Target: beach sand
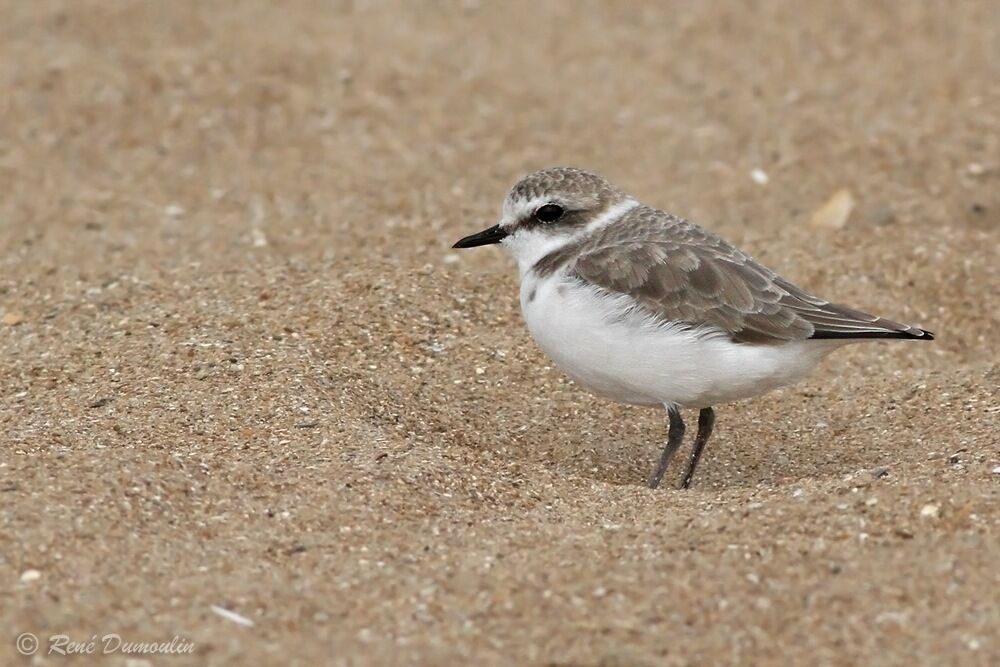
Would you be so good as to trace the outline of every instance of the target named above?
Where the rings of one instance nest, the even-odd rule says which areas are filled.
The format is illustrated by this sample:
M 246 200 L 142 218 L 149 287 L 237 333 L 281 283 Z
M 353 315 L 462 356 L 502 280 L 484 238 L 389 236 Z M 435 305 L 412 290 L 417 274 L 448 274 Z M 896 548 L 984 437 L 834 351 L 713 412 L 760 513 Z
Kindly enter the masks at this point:
M 4 1 L 0 10 L 0 447 L 0 664 L 223 665 L 415 664 L 440 665 L 995 665 L 1000 663 L 1000 17 L 992 3 L 730 3 L 30 2 Z M 691 491 L 674 490 L 685 448 L 660 491 L 643 486 L 665 434 L 664 414 L 596 399 L 565 378 L 533 345 L 519 317 L 516 267 L 500 250 L 451 251 L 454 240 L 494 223 L 505 191 L 526 172 L 557 164 L 593 169 L 649 204 L 698 221 L 815 294 L 935 331 L 933 343 L 866 344 L 836 353 L 805 383 L 717 410 L 718 425 Z M 80 642 L 112 633 L 132 642 L 187 641 L 191 654 L 45 656 L 58 633 Z M 34 661 L 19 654 L 14 639 L 26 631 L 40 638 Z

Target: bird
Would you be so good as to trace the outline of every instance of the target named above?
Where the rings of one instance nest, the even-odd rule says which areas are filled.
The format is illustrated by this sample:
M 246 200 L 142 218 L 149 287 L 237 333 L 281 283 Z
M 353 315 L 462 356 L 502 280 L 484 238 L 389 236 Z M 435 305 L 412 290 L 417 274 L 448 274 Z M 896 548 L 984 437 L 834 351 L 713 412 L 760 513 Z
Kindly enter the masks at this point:
M 698 409 L 697 432 L 679 486 L 688 489 L 715 425 L 714 405 L 750 398 L 803 379 L 831 351 L 851 343 L 882 340 L 933 340 L 934 333 L 830 302 L 803 290 L 708 230 L 692 222 L 644 204 L 596 174 L 572 167 L 553 167 L 530 173 L 516 183 L 504 199 L 498 224 L 460 239 L 453 247 L 459 249 L 498 244 L 513 257 L 520 273 L 520 304 L 526 327 L 542 351 L 570 378 L 596 395 L 621 403 L 666 409 L 668 436 L 647 484 L 656 489 L 685 437 L 682 409 Z

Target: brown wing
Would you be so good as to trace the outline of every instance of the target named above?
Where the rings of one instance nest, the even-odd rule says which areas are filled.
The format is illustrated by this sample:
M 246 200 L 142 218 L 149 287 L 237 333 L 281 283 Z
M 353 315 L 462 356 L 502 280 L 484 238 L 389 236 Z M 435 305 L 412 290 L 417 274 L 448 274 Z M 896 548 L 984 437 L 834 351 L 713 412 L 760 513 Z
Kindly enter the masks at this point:
M 643 207 L 634 210 L 624 219 L 599 231 L 565 257 L 570 274 L 610 292 L 631 295 L 643 308 L 666 321 L 716 326 L 741 342 L 776 342 L 821 338 L 930 338 L 929 333 L 816 298 L 793 285 L 715 235 L 691 223 L 662 212 Z

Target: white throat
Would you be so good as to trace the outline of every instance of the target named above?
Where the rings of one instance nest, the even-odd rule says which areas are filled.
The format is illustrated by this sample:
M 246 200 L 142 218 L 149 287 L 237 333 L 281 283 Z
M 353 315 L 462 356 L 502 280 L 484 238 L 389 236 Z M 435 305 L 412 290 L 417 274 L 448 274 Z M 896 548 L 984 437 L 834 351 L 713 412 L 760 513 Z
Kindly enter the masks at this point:
M 613 205 L 585 226 L 566 234 L 552 234 L 543 229 L 519 230 L 502 241 L 501 246 L 511 253 L 518 264 L 520 275 L 522 279 L 538 261 L 550 253 L 557 250 L 614 222 L 640 204 L 635 200 L 630 198 Z

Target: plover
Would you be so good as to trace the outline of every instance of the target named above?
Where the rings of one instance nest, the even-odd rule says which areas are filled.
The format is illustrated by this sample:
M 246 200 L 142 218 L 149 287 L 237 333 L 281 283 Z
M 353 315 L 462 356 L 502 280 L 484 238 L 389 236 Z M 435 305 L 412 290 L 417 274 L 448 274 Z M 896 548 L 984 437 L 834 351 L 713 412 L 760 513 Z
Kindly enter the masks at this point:
M 752 397 L 804 378 L 827 353 L 848 343 L 887 339 L 932 340 L 933 333 L 820 299 L 796 286 L 714 234 L 693 223 L 642 204 L 597 175 L 573 168 L 550 168 L 530 174 L 515 185 L 504 200 L 499 224 L 455 242 L 455 249 L 498 243 L 515 257 L 521 274 L 520 301 L 524 319 L 534 340 L 565 374 L 596 394 L 626 404 L 665 407 L 668 417 L 668 439 L 647 484 L 656 489 L 683 439 L 685 428 L 680 408 L 699 408 L 698 431 L 680 485 L 688 488 L 714 426 L 714 405 Z

